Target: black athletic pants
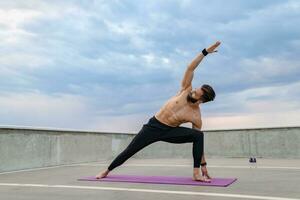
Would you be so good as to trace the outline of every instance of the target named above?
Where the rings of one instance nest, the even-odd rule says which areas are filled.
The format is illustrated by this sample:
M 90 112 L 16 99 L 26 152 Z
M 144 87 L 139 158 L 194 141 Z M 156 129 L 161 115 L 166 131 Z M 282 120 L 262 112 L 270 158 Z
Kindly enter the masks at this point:
M 153 117 L 149 119 L 148 123 L 143 125 L 142 129 L 139 132 L 133 139 L 123 152 L 118 155 L 109 166 L 108 169 L 110 171 L 124 163 L 128 159 L 140 150 L 152 143 L 159 141 L 162 141 L 172 143 L 193 143 L 193 150 L 192 148 L 194 163 L 194 168 L 199 168 L 200 166 L 204 145 L 204 139 L 203 132 L 198 130 L 185 127 L 175 127 L 169 126 L 161 122 L 153 116 Z

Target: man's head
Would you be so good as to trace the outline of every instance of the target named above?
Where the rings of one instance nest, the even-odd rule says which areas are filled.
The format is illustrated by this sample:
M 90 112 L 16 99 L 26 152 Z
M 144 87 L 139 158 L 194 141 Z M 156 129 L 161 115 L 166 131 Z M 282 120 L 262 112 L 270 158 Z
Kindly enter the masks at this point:
M 213 101 L 216 95 L 213 89 L 210 85 L 204 84 L 200 87 L 195 89 L 190 92 L 187 98 L 187 100 L 193 103 L 199 102 L 200 100 L 200 103 L 205 103 L 211 101 Z

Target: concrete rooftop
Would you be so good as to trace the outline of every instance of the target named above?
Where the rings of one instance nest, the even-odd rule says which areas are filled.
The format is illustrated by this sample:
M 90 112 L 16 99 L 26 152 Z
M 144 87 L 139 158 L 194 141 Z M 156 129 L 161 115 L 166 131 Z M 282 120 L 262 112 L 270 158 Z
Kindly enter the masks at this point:
M 0 200 L 32 200 L 49 199 L 76 200 L 87 199 L 94 200 L 105 199 L 109 200 L 128 199 L 142 199 L 146 200 L 161 199 L 169 200 L 196 199 L 204 199 L 208 200 L 221 199 L 258 199 L 283 200 L 300 199 L 300 159 L 264 159 L 258 158 L 256 165 L 250 165 L 247 158 L 218 159 L 216 158 L 207 159 L 209 172 L 212 177 L 235 177 L 239 179 L 228 187 L 197 186 L 156 184 L 130 183 L 102 182 L 91 182 L 77 181 L 78 178 L 97 174 L 99 171 L 104 169 L 110 161 L 106 161 L 94 163 L 86 163 L 62 166 L 42 168 L 0 173 Z M 131 158 L 121 166 L 115 169 L 111 174 L 160 175 L 166 175 L 191 176 L 192 172 L 192 161 L 189 159 L 135 159 Z

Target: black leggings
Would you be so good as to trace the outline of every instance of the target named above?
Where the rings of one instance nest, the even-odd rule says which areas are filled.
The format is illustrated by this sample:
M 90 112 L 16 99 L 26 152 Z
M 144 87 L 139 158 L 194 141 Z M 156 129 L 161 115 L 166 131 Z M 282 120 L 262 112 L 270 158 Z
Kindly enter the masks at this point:
M 148 123 L 143 125 L 142 129 L 139 132 L 133 139 L 124 151 L 119 154 L 108 167 L 110 171 L 124 163 L 128 159 L 140 150 L 152 143 L 159 141 L 162 141 L 172 143 L 193 143 L 193 150 L 194 168 L 199 168 L 203 152 L 204 144 L 204 139 L 203 132 L 198 130 L 185 127 L 175 127 L 169 126 L 161 122 L 153 116 L 153 117 L 149 119 Z

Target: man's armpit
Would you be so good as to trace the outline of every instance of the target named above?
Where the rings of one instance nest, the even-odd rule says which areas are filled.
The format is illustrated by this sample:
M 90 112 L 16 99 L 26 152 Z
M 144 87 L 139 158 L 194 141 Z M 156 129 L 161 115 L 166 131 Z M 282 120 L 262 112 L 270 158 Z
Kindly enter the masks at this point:
M 181 94 L 183 92 L 190 92 L 192 89 L 192 85 L 191 85 L 186 88 L 182 88 L 178 91 L 177 95 Z

